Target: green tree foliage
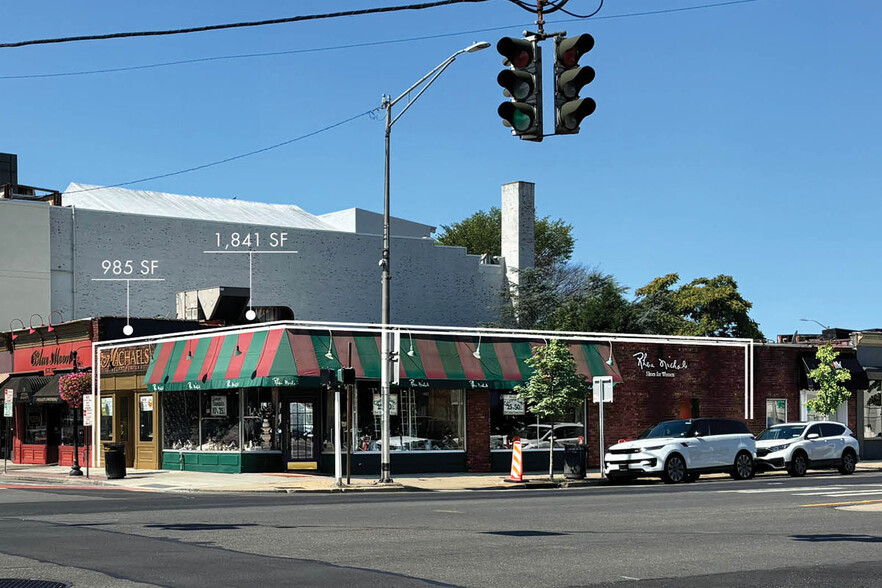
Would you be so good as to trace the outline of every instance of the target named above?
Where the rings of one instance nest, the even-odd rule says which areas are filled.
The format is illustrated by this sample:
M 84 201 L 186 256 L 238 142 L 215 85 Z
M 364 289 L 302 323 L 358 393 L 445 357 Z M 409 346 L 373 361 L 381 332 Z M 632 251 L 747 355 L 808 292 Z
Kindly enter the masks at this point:
M 712 278 L 699 278 L 674 289 L 679 277 L 676 273 L 657 278 L 636 292 L 636 304 L 640 322 L 646 326 L 649 333 L 694 336 L 741 337 L 760 339 L 764 337 L 757 324 L 748 316 L 753 304 L 744 299 L 738 291 L 737 284 L 733 277 L 722 274 Z
M 442 245 L 466 247 L 470 254 L 488 254 L 492 256 L 500 256 L 502 227 L 501 209 L 493 206 L 489 211 L 479 211 L 464 220 L 447 225 L 442 225 L 442 231 L 436 238 L 436 242 Z M 557 263 L 570 261 L 576 241 L 572 235 L 573 226 L 560 219 L 552 221 L 549 217 L 536 218 L 534 226 L 535 252 L 535 267 L 540 268 L 548 268 Z
M 516 386 L 514 391 L 529 403 L 531 412 L 541 417 L 552 417 L 552 422 L 581 404 L 587 396 L 590 386 L 586 378 L 577 373 L 576 364 L 568 345 L 563 341 L 552 339 L 547 345 L 534 347 L 531 358 L 526 360 L 527 365 L 532 368 L 533 373 L 525 385 Z M 553 443 L 549 448 L 549 476 L 553 478 Z
M 613 276 L 603 274 L 595 270 L 586 274 L 583 287 L 572 295 L 564 296 L 549 312 L 544 321 L 545 328 L 557 330 L 597 332 L 628 333 L 643 333 L 643 328 L 639 323 L 635 305 L 625 297 L 628 288 L 620 286 Z
M 809 372 L 808 377 L 820 386 L 816 397 L 807 401 L 806 405 L 809 410 L 823 414 L 834 414 L 839 406 L 849 398 L 852 394 L 841 384 L 851 378 L 850 372 L 843 368 L 837 368 L 834 363 L 839 354 L 830 343 L 818 348 L 816 358 L 819 363 L 818 367 Z

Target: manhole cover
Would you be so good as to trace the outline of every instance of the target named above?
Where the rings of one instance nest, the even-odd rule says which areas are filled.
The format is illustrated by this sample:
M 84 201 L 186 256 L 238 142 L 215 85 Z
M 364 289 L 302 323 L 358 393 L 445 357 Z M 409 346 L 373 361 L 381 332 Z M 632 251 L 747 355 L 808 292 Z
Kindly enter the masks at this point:
M 46 580 L 14 579 L 0 579 L 0 588 L 69 588 L 70 584 L 65 582 Z

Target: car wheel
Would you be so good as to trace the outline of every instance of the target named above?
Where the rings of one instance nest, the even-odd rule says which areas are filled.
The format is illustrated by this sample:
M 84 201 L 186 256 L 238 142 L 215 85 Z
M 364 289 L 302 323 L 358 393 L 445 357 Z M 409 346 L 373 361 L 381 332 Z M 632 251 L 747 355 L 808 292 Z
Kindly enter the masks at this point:
M 662 480 L 667 484 L 673 484 L 683 482 L 687 475 L 687 468 L 684 460 L 679 454 L 674 454 L 667 458 L 662 475 Z
M 856 466 L 856 456 L 852 450 L 846 450 L 842 455 L 839 471 L 842 475 L 850 475 L 854 473 Z
M 687 473 L 684 480 L 686 483 L 692 483 L 698 480 L 701 474 L 697 473 L 687 472 Z
M 732 473 L 731 474 L 732 478 L 738 480 L 744 480 L 752 478 L 755 473 L 755 464 L 752 456 L 747 451 L 741 451 L 736 456 Z
M 795 453 L 788 468 L 789 474 L 793 477 L 803 477 L 807 473 L 808 465 L 807 456 L 801 451 Z

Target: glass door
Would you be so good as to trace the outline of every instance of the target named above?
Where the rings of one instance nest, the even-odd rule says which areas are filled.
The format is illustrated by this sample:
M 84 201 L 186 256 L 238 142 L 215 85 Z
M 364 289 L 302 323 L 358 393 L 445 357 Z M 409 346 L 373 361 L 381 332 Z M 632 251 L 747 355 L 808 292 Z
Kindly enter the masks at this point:
M 284 412 L 286 421 L 285 426 L 286 448 L 288 469 L 317 469 L 317 458 L 316 437 L 314 429 L 314 402 L 310 400 L 290 400 L 286 402 L 287 408 Z

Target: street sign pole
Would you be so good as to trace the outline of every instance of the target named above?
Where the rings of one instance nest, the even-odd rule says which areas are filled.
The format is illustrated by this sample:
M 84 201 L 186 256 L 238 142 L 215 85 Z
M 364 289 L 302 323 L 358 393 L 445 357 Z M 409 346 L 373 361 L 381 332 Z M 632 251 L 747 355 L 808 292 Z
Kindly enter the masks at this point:
M 10 435 L 10 425 L 9 420 L 13 413 L 13 409 L 14 389 L 7 389 L 4 393 L 4 421 L 3 442 L 4 470 L 4 474 L 7 473 L 7 455 L 9 447 Z
M 599 449 L 600 477 L 604 477 L 604 411 L 603 406 L 605 402 L 612 402 L 613 398 L 613 380 L 611 376 L 595 376 L 592 381 L 593 393 L 593 401 L 598 404 L 598 415 Z

